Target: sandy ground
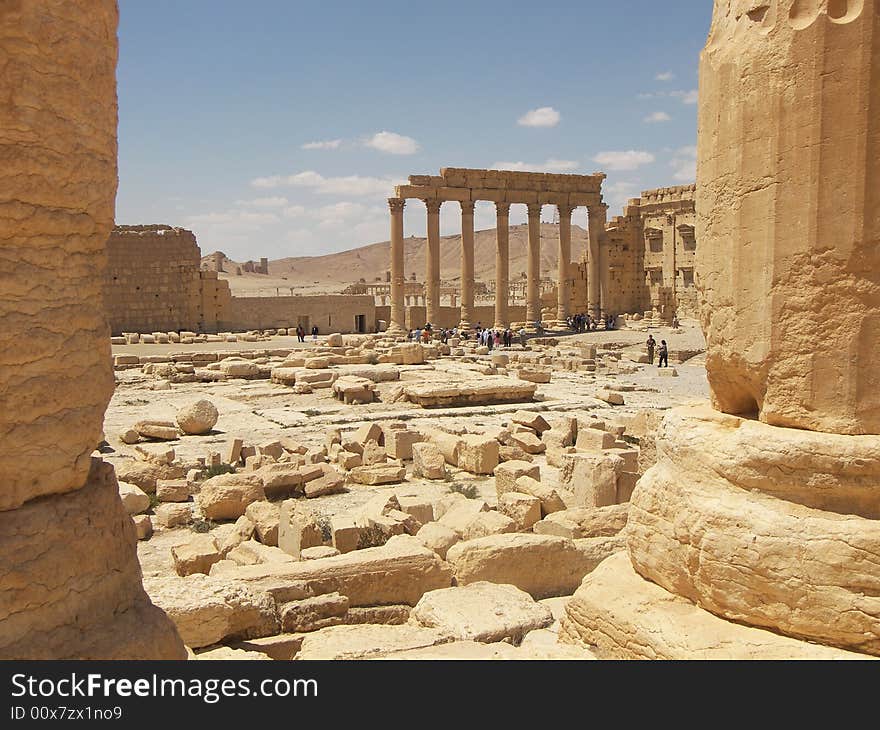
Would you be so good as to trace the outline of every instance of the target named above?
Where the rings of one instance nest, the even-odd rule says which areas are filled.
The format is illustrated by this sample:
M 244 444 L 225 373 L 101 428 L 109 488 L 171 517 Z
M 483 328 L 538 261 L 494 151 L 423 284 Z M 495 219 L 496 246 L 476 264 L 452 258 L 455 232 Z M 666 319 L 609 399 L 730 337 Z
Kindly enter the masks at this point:
M 135 448 L 121 442 L 117 436 L 139 419 L 173 420 L 178 407 L 205 397 L 216 405 L 221 415 L 213 431 L 206 436 L 187 436 L 166 444 L 174 447 L 178 457 L 192 461 L 213 451 L 223 452 L 232 437 L 242 437 L 246 444 L 257 444 L 290 435 L 308 446 L 324 444 L 327 432 L 336 427 L 348 432 L 369 421 L 405 420 L 410 428 L 441 427 L 451 430 L 477 432 L 506 425 L 513 411 L 521 409 L 562 413 L 588 419 L 593 416 L 615 424 L 643 409 L 663 409 L 709 397 L 703 357 L 698 355 L 686 364 L 674 365 L 679 377 L 660 377 L 656 366 L 640 365 L 623 360 L 633 373 L 600 375 L 584 372 L 555 371 L 551 383 L 539 386 L 535 403 L 457 408 L 425 409 L 410 403 L 382 403 L 348 406 L 332 398 L 330 389 L 320 389 L 310 394 L 296 395 L 287 387 L 264 380 L 173 384 L 170 390 L 151 390 L 156 380 L 137 369 L 116 372 L 117 385 L 104 420 L 108 444 L 102 456 L 110 462 L 135 456 Z M 377 488 L 351 485 L 348 492 L 319 498 L 320 509 L 329 515 L 351 512 L 381 491 L 416 494 L 432 500 L 449 492 L 451 482 L 476 484 L 480 497 L 493 506 L 496 502 L 494 477 L 479 477 L 455 469 L 447 483 L 408 478 L 403 484 Z M 279 337 L 268 342 L 206 343 L 195 345 L 142 345 L 114 346 L 112 351 L 142 354 L 163 354 L 171 351 L 267 349 L 314 346 L 309 342 L 299 346 L 295 338 Z M 169 550 L 172 545 L 187 541 L 193 533 L 187 527 L 157 531 L 153 538 L 138 545 L 144 572 L 172 572 Z M 401 380 L 436 381 L 476 377 L 464 364 L 446 357 L 426 365 L 401 367 Z M 623 330 L 572 335 L 560 339 L 560 347 L 573 340 L 589 340 L 605 347 L 635 353 L 642 352 L 647 333 Z M 667 339 L 671 350 L 701 348 L 703 336 L 694 325 L 688 325 L 677 335 L 664 328 L 652 331 L 656 340 Z M 607 387 L 622 390 L 626 405 L 613 407 L 593 397 L 597 389 Z M 542 454 L 535 457 L 544 481 L 553 485 L 558 479 L 558 469 L 548 466 Z M 394 383 L 381 383 L 378 388 L 381 397 Z

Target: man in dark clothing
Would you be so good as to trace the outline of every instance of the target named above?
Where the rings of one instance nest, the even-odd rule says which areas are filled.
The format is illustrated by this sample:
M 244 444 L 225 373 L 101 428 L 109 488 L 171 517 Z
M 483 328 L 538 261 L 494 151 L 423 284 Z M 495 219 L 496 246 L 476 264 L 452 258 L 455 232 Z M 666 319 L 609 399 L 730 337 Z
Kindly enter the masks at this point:
M 668 367 L 668 351 L 667 344 L 665 340 L 661 340 L 661 344 L 658 353 L 659 354 L 658 367 Z
M 650 335 L 646 343 L 649 364 L 653 365 L 656 343 L 652 335 Z

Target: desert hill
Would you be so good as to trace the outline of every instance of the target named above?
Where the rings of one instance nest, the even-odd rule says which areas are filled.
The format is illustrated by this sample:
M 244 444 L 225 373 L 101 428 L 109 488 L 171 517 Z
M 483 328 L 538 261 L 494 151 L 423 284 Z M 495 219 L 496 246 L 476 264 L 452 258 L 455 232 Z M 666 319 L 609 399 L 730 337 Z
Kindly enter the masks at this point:
M 280 258 L 269 262 L 269 275 L 251 274 L 235 275 L 236 268 L 240 263 L 228 260 L 221 278 L 228 279 L 234 293 L 279 287 L 281 295 L 289 293 L 288 289 L 336 292 L 361 279 L 371 283 L 377 279 L 385 280 L 385 273 L 390 267 L 390 241 L 385 241 L 322 256 Z M 487 282 L 494 280 L 495 262 L 495 228 L 475 232 L 475 280 Z M 440 245 L 441 279 L 445 282 L 456 282 L 460 277 L 460 234 L 442 237 Z M 526 271 L 527 259 L 528 225 L 523 224 L 510 227 L 510 276 L 513 281 Z M 541 223 L 541 277 L 555 277 L 557 268 L 558 224 Z M 425 237 L 412 237 L 404 239 L 406 279 L 414 272 L 418 281 L 424 280 L 427 243 Z M 583 227 L 572 225 L 572 261 L 581 260 L 587 243 L 587 232 Z M 210 262 L 211 254 L 201 260 Z

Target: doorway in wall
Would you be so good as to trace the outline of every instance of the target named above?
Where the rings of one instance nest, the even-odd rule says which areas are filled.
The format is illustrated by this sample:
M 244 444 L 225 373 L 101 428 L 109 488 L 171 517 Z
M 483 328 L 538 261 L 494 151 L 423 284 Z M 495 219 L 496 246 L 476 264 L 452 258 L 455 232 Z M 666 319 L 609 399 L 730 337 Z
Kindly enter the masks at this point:
M 366 333 L 366 315 L 360 315 L 355 315 L 355 332 L 360 333 Z

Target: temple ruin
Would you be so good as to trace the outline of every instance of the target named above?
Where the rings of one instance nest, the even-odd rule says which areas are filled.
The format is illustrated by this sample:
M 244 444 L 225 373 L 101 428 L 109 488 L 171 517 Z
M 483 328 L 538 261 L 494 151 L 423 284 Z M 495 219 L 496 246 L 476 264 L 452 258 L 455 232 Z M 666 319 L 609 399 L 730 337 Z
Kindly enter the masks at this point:
M 193 232 L 164 225 L 112 227 L 117 175 L 116 122 L 117 7 L 114 0 L 44 0 L 0 6 L 0 47 L 9 94 L 0 103 L 0 251 L 0 389 L 8 398 L 0 413 L 0 659 L 602 659 L 852 659 L 880 657 L 880 402 L 870 365 L 880 340 L 880 0 L 745 3 L 718 0 L 700 66 L 698 184 L 648 190 L 608 221 L 600 174 L 567 176 L 444 167 L 439 176 L 414 176 L 391 197 L 390 281 L 359 282 L 344 296 L 233 296 L 220 274 L 229 261 L 219 252 L 203 268 Z M 619 331 L 525 335 L 513 342 L 423 331 L 419 342 L 404 335 L 427 321 L 465 326 L 562 321 L 579 310 L 599 317 L 630 312 Z M 403 208 L 413 198 L 426 202 L 428 255 L 423 283 L 404 273 Z M 439 210 L 455 202 L 462 214 L 461 291 L 442 280 L 439 264 Z M 495 281 L 475 282 L 473 213 L 478 200 L 496 204 Z M 528 205 L 528 272 L 510 281 L 508 212 L 512 203 Z M 558 207 L 558 276 L 542 281 L 539 256 L 541 205 Z M 571 260 L 572 217 L 580 207 L 588 211 L 586 254 Z M 315 323 L 322 335 L 300 342 L 291 328 Z M 662 365 L 647 337 L 669 344 Z M 670 324 L 674 316 L 698 315 L 701 324 Z M 271 264 L 263 259 L 244 266 L 267 275 Z
M 495 308 L 492 326 L 503 329 L 511 324 L 507 294 L 509 283 L 509 213 L 511 204 L 525 204 L 528 210 L 529 238 L 525 315 L 524 323 L 529 325 L 542 320 L 540 294 L 540 216 L 543 205 L 556 205 L 559 215 L 559 235 L 556 321 L 563 323 L 570 313 L 569 271 L 571 259 L 571 222 L 574 209 L 585 206 L 588 210 L 590 279 L 588 309 L 598 319 L 604 311 L 601 307 L 603 286 L 608 285 L 600 259 L 607 207 L 602 200 L 601 185 L 606 175 L 565 175 L 457 168 L 442 168 L 439 176 L 421 175 L 410 176 L 408 185 L 396 186 L 395 197 L 388 199 L 391 221 L 391 259 L 392 283 L 389 331 L 402 333 L 406 328 L 404 293 L 403 249 L 404 245 L 403 210 L 407 199 L 419 199 L 425 203 L 427 215 L 428 251 L 425 276 L 426 288 L 426 322 L 439 322 L 439 292 L 441 275 L 439 261 L 439 214 L 443 202 L 456 202 L 461 210 L 462 232 L 461 257 L 461 298 L 459 327 L 467 329 L 476 324 L 474 308 L 474 205 L 478 200 L 491 201 L 496 205 L 496 253 Z

